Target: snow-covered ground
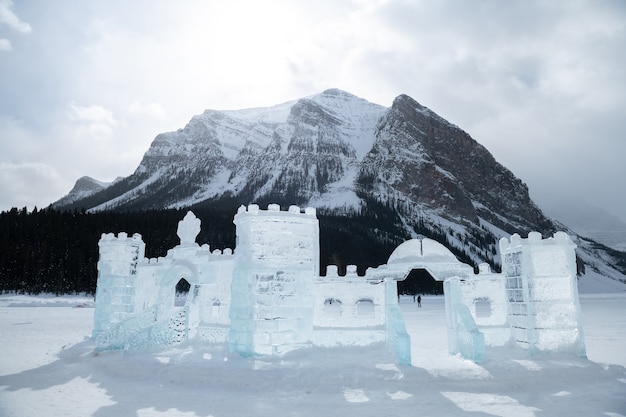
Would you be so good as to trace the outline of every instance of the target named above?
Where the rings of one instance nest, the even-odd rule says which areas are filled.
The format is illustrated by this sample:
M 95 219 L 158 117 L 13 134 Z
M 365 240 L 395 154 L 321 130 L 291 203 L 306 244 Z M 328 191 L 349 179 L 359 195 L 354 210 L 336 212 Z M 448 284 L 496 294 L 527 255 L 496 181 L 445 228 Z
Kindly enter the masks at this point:
M 112 352 L 96 355 L 89 337 L 93 322 L 93 300 L 85 297 L 34 297 L 7 295 L 0 296 L 0 410 L 0 416 L 24 417 L 35 416 L 139 416 L 411 416 L 626 416 L 626 292 L 607 294 L 582 294 L 581 299 L 588 359 L 563 355 L 529 356 L 513 347 L 488 351 L 488 361 L 479 365 L 448 354 L 443 297 L 425 297 L 419 309 L 410 296 L 400 301 L 412 340 L 413 366 L 398 367 L 383 347 L 332 349 L 317 349 L 295 352 L 282 358 L 244 359 L 223 350 L 190 343 L 163 351 L 135 354 Z

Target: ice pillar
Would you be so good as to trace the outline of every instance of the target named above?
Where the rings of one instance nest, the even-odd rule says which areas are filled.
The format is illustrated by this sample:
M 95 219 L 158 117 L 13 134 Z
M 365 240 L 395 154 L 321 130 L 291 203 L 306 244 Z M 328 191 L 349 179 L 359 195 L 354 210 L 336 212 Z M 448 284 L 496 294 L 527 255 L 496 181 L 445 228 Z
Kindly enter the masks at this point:
M 393 279 L 387 279 L 385 283 L 386 327 L 387 325 L 387 342 L 393 350 L 400 365 L 411 365 L 411 342 L 410 337 L 407 332 L 403 316 L 398 304 L 397 281 Z
M 472 315 L 468 308 L 462 301 L 462 291 L 460 278 L 455 277 L 444 280 L 445 303 L 448 333 L 448 345 L 450 354 L 461 354 L 464 358 L 472 360 L 478 363 L 485 360 L 485 343 L 484 334 L 479 331 L 476 325 Z

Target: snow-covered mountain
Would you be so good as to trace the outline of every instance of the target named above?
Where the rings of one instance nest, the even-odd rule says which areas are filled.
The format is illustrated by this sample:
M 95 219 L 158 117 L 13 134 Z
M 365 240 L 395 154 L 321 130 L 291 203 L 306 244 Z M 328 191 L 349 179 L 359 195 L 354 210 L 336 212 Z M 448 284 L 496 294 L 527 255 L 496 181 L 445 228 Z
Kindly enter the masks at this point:
M 81 195 L 74 191 L 53 205 L 59 208 L 85 208 L 93 211 L 116 209 L 130 210 L 200 206 L 229 207 L 255 202 L 263 205 L 269 203 L 309 205 L 318 208 L 320 213 L 368 217 L 371 238 L 398 241 L 421 234 L 433 235 L 470 261 L 499 264 L 497 242 L 500 237 L 536 230 L 549 237 L 558 227 L 530 199 L 527 186 L 497 161 L 488 151 L 465 132 L 406 95 L 399 95 L 388 109 L 340 90 L 332 89 L 315 95 L 267 108 L 226 111 L 209 110 L 192 118 L 183 129 L 157 135 L 133 174 L 99 190 Z M 608 255 L 602 251 L 603 273 L 626 281 L 626 254 L 615 251 Z M 598 246 L 593 242 L 580 244 L 582 250 L 591 245 L 595 251 L 591 259 L 598 259 Z
M 66 196 L 65 196 L 53 204 L 56 206 L 61 206 L 72 205 L 75 201 L 79 201 L 95 194 L 103 190 L 112 184 L 122 179 L 121 177 L 116 178 L 113 182 L 102 182 L 88 176 L 83 176 L 77 180 L 74 186 Z

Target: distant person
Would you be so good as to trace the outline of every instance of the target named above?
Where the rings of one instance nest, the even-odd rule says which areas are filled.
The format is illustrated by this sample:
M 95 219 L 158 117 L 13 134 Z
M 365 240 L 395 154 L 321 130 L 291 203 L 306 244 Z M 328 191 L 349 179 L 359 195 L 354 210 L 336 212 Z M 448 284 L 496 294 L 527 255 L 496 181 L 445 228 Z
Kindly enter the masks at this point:
M 421 295 L 418 295 L 417 299 L 418 307 L 419 308 L 421 308 Z

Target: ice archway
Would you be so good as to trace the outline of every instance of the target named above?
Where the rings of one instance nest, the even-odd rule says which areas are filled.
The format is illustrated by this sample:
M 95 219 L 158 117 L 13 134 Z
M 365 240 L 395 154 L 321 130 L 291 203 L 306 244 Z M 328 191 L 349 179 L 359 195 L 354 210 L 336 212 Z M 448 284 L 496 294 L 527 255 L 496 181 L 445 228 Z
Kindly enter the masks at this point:
M 452 277 L 467 278 L 473 274 L 473 268 L 466 264 L 461 263 L 448 248 L 437 241 L 427 238 L 408 240 L 397 247 L 388 258 L 387 265 L 391 268 L 405 272 L 401 279 L 405 279 L 409 272 L 414 269 L 425 269 L 436 281 L 443 281 Z

